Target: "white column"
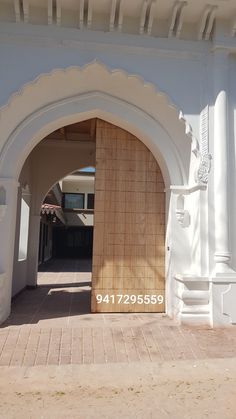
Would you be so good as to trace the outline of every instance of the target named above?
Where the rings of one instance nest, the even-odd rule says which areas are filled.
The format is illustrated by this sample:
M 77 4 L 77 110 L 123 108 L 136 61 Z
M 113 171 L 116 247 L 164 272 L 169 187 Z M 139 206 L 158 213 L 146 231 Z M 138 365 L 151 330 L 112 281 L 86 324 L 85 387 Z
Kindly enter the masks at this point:
M 215 261 L 216 265 L 215 269 L 215 273 L 234 273 L 230 266 L 231 255 L 229 247 L 229 228 L 228 193 L 228 114 L 228 96 L 228 51 L 220 50 L 215 52 L 214 71 L 214 89 L 215 95 L 214 118 L 214 199 L 215 221 Z
M 0 234 L 1 245 L 0 246 L 0 324 L 9 316 L 11 307 L 12 283 L 13 260 L 14 256 L 14 242 L 15 236 L 16 214 L 17 202 L 18 188 L 19 184 L 15 179 L 9 178 L 0 178 Z
M 40 215 L 31 214 L 30 218 L 29 235 L 28 245 L 27 266 L 27 285 L 30 286 L 36 286 L 37 284 L 38 262 L 39 240 L 40 226 Z

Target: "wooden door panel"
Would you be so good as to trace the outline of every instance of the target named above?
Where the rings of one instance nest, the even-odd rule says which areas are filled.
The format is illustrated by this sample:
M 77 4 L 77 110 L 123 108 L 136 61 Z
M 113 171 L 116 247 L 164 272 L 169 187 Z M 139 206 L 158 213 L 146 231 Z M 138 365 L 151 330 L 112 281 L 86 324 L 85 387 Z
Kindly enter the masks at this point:
M 92 281 L 92 312 L 164 312 L 164 301 L 165 283 L 164 278 L 164 228 L 165 206 L 164 183 L 160 169 L 152 154 L 140 140 L 124 130 L 104 121 L 97 120 L 96 141 L 95 209 L 94 222 L 93 266 Z

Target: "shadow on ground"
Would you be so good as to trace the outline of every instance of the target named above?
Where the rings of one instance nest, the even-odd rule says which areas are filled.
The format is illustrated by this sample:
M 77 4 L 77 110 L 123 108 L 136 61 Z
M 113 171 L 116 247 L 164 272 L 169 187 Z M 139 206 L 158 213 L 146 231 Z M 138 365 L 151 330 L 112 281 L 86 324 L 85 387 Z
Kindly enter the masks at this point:
M 54 272 L 66 273 L 77 272 L 75 273 L 84 272 L 91 272 L 92 270 L 92 260 L 90 259 L 52 259 L 39 266 L 39 272 Z
M 75 316 L 91 313 L 90 305 L 91 301 L 91 260 L 60 260 L 52 260 L 41 266 L 38 277 L 38 284 L 36 288 L 30 289 L 26 289 L 13 298 L 11 314 L 7 320 L 1 326 L 1 328 L 17 325 L 25 325 L 36 324 L 42 321 L 53 319 L 58 323 L 57 319 L 61 319 L 62 326 L 69 322 L 69 319 Z

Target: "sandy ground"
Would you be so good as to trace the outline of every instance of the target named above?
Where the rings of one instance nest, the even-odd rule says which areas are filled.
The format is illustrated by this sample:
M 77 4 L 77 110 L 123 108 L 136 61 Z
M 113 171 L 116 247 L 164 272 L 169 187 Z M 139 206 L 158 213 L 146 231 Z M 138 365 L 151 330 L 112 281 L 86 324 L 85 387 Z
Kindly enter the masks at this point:
M 37 367 L 0 367 L 0 418 L 79 418 L 83 419 L 98 418 L 144 418 L 199 419 L 203 418 L 236 419 L 236 358 L 229 359 L 215 359 L 203 361 L 180 361 L 176 362 L 117 364 L 101 365 L 80 365 Z

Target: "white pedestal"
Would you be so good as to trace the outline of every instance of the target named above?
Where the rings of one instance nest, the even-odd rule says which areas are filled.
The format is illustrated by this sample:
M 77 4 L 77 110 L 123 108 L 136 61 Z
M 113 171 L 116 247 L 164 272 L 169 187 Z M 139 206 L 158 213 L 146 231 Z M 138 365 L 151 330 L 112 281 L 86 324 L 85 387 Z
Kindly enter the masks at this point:
M 232 274 L 218 274 L 211 279 L 212 285 L 212 326 L 228 326 L 236 324 L 236 273 Z

